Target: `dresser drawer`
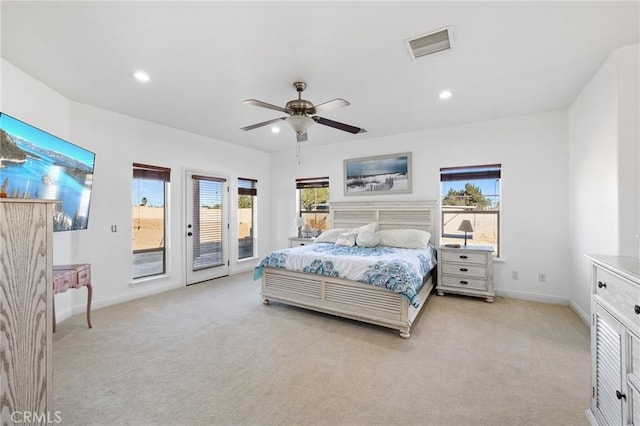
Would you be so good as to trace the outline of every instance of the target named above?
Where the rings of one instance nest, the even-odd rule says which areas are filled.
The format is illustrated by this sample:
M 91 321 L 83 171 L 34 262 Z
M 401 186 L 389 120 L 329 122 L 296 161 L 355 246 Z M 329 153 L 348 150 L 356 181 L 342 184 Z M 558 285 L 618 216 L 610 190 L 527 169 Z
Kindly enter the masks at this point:
M 440 285 L 445 287 L 464 288 L 486 291 L 488 290 L 488 282 L 485 280 L 473 278 L 459 277 L 446 276 L 442 276 Z
M 483 253 L 474 253 L 457 251 L 452 251 L 442 250 L 442 262 L 453 262 L 474 264 L 478 264 L 483 265 L 487 263 L 487 254 Z
M 442 269 L 442 274 L 452 274 L 461 276 L 465 276 L 481 278 L 487 278 L 487 266 L 477 266 L 460 264 L 448 263 L 443 263 L 440 265 Z
M 70 271 L 55 271 L 53 279 L 54 285 L 54 293 L 59 293 L 64 292 L 70 288 L 74 288 L 77 287 L 77 272 L 68 270 Z
M 604 269 L 596 267 L 595 293 L 599 296 L 636 325 L 640 325 L 640 286 L 632 283 Z
M 91 283 L 91 270 L 90 268 L 86 268 L 77 271 L 77 283 L 76 287 L 81 287 L 87 285 Z

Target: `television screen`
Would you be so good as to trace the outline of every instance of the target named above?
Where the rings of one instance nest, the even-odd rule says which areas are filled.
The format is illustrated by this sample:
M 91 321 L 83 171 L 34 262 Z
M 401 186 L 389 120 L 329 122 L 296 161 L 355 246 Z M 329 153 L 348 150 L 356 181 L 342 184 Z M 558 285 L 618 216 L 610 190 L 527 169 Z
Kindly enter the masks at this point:
M 62 201 L 54 206 L 54 231 L 87 229 L 95 154 L 89 151 L 25 123 L 4 113 L 0 113 L 0 197 L 35 199 L 52 199 Z

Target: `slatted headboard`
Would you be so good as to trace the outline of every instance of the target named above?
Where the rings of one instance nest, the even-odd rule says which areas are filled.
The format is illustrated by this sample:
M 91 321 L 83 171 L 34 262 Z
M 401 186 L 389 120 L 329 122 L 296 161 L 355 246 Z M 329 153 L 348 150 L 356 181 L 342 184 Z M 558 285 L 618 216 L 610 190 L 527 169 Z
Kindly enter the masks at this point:
M 330 207 L 332 228 L 355 228 L 373 222 L 378 222 L 380 230 L 387 229 L 419 229 L 432 233 L 431 243 L 438 236 L 436 223 L 438 200 L 427 200 L 425 201 L 393 201 L 371 202 L 331 202 Z

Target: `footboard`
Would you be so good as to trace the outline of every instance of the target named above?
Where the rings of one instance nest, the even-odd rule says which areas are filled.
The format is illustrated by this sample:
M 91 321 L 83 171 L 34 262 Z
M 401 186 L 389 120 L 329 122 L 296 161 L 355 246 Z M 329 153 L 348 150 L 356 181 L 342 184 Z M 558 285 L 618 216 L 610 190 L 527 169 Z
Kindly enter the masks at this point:
M 262 291 L 263 303 L 268 304 L 271 300 L 361 321 L 379 325 L 399 330 L 401 336 L 406 338 L 410 337 L 410 327 L 421 309 L 426 303 L 427 299 L 433 288 L 433 282 L 430 276 L 419 292 L 421 302 L 419 308 L 414 308 L 404 296 L 386 289 L 338 278 L 327 277 L 313 274 L 269 268 L 263 268 Z

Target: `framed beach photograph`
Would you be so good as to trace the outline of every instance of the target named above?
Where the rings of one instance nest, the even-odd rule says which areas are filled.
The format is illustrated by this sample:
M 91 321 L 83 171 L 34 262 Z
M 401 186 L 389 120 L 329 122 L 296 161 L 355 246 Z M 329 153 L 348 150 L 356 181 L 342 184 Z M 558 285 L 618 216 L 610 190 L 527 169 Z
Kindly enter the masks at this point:
M 412 188 L 411 183 L 411 153 L 401 153 L 386 155 L 344 160 L 344 195 L 377 195 L 390 194 L 411 193 Z

